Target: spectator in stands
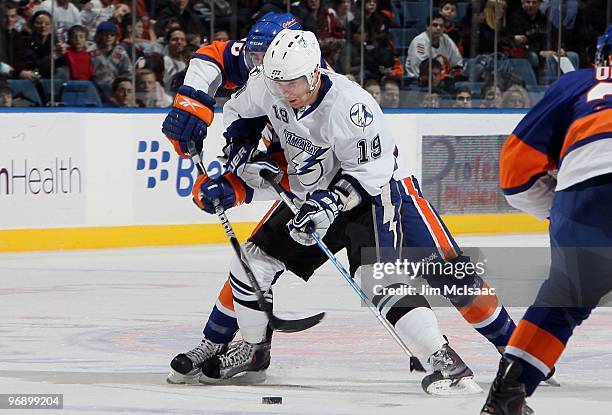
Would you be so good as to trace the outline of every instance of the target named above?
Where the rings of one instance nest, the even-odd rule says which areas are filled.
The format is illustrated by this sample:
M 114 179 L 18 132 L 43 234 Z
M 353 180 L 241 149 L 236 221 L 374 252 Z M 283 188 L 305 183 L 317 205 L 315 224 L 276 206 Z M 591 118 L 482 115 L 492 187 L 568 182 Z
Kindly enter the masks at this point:
M 18 15 L 17 10 L 17 4 L 9 2 L 2 5 L 2 24 L 0 36 L 0 64 L 3 68 L 0 72 L 0 77 L 14 77 L 20 75 L 14 71 L 19 61 L 20 55 L 23 53 L 24 41 L 22 34 L 17 30 L 16 25 Z
M 419 76 L 417 85 L 421 90 L 429 89 L 429 83 L 431 82 L 432 91 L 441 94 L 452 94 L 454 90 L 454 86 L 450 77 L 446 77 L 442 80 L 442 66 L 438 60 L 434 59 L 433 60 L 427 59 L 419 65 Z M 429 75 L 429 71 L 430 61 L 431 63 L 431 78 Z
M 340 22 L 342 26 L 343 33 L 346 34 L 346 30 L 354 19 L 355 17 L 352 11 L 352 7 L 353 5 L 352 0 L 333 0 L 333 7 L 332 11 Z
M 457 6 L 455 0 L 442 0 L 439 5 L 438 9 L 440 14 L 444 19 L 445 23 L 444 24 L 443 33 L 450 37 L 456 45 L 460 53 L 463 55 L 463 51 L 461 42 L 462 40 L 462 29 L 459 25 L 455 25 L 455 21 L 457 17 Z
M 399 83 L 396 79 L 392 78 L 384 78 L 382 82 L 382 107 L 387 108 L 399 108 L 400 104 L 400 90 Z
M 204 29 L 200 20 L 200 16 L 195 13 L 191 8 L 189 0 L 172 0 L 170 4 L 159 12 L 157 16 L 157 20 L 154 26 L 155 32 L 158 36 L 164 36 L 166 31 L 166 27 L 170 21 L 176 20 L 185 33 L 193 33 L 200 34 L 204 32 Z
M 376 34 L 372 42 L 366 43 L 366 52 L 364 57 L 364 61 L 366 72 L 366 77 L 380 78 L 385 77 L 394 77 L 402 80 L 404 72 L 400 59 L 396 55 L 395 49 L 393 44 L 392 37 L 389 33 L 384 32 Z
M 81 0 L 81 9 L 80 14 L 82 25 L 86 27 L 89 33 L 88 38 L 93 39 L 95 36 L 96 29 L 100 23 L 110 20 L 114 16 L 115 7 L 112 3 L 112 0 Z
M 0 84 L 0 107 L 12 107 L 12 92 L 9 86 L 5 84 Z
M 39 10 L 30 18 L 31 35 L 24 39 L 24 51 L 19 65 L 20 69 L 19 77 L 25 79 L 35 81 L 41 78 L 50 78 L 51 70 L 52 46 L 51 42 L 52 20 L 50 13 L 44 10 Z
M 65 78 L 73 80 L 89 80 L 94 77 L 95 72 L 90 54 L 85 50 L 86 46 L 88 31 L 84 26 L 76 25 L 70 28 L 68 32 L 68 42 L 69 48 L 64 52 L 63 56 L 58 59 L 57 64 L 59 68 L 65 68 L 66 72 Z
M 214 39 L 212 40 L 219 41 L 225 41 L 230 40 L 228 32 L 225 30 L 216 30 L 214 35 Z
M 435 12 L 430 22 L 428 17 L 428 27 L 424 32 L 414 38 L 409 46 L 408 55 L 405 66 L 406 72 L 408 76 L 415 77 L 419 77 L 419 69 L 421 62 L 428 58 L 434 58 L 440 61 L 442 65 L 442 76 L 453 76 L 462 70 L 463 60 L 458 48 L 449 36 L 443 33 L 445 22 L 444 17 Z
M 472 108 L 472 97 L 470 89 L 467 87 L 460 87 L 457 91 L 455 99 L 454 107 L 459 108 Z
M 495 29 L 497 26 L 497 41 L 498 52 L 508 56 L 513 45 L 513 37 L 509 30 L 507 25 L 506 10 L 507 4 L 505 0 L 487 0 L 484 9 L 484 23 L 480 25 L 479 40 L 479 48 L 478 53 L 482 55 L 492 54 L 495 50 Z M 496 17 L 496 7 L 497 9 L 497 20 Z
M 111 95 L 108 102 L 104 105 L 107 107 L 132 107 L 133 105 L 134 91 L 133 87 L 132 82 L 129 78 L 123 77 L 118 77 L 113 81 L 111 89 Z
M 502 100 L 502 106 L 505 108 L 531 108 L 531 102 L 528 94 L 526 90 L 522 87 L 518 85 L 513 85 L 504 92 Z
M 421 106 L 424 108 L 439 108 L 440 106 L 440 96 L 437 92 L 434 92 L 430 93 L 426 93 L 423 98 L 423 100 Z
M 370 93 L 379 106 L 381 105 L 382 97 L 382 93 L 379 81 L 376 79 L 369 79 L 365 81 L 364 85 L 364 89 L 369 93 Z
M 292 8 L 292 12 L 297 17 L 302 19 L 302 29 L 314 32 L 321 41 L 331 37 L 336 38 L 343 38 L 343 28 L 342 24 L 333 11 L 328 7 L 326 3 L 322 4 L 321 0 L 300 0 L 298 7 Z
M 126 51 L 121 46 L 117 45 L 117 29 L 114 23 L 109 21 L 100 23 L 96 31 L 95 41 L 96 46 L 90 53 L 95 72 L 95 81 L 99 83 L 111 84 L 116 77 L 123 76 L 130 77 L 132 72 L 132 67 L 130 59 Z
M 33 11 L 36 12 L 40 10 L 44 10 L 51 13 L 53 7 L 53 18 L 58 39 L 62 43 L 67 43 L 67 32 L 73 25 L 81 25 L 81 17 L 78 8 L 68 0 L 45 0 L 38 6 L 34 7 Z
M 176 74 L 186 69 L 189 56 L 185 52 L 186 41 L 184 32 L 179 28 L 167 33 L 166 40 L 167 46 L 166 53 L 164 56 L 164 65 L 163 86 L 169 92 L 172 79 Z
M 364 9 L 364 22 L 366 38 L 365 41 L 369 44 L 373 44 L 377 38 L 377 35 L 388 32 L 393 25 L 387 14 L 383 12 L 377 0 L 365 0 Z M 352 23 L 351 31 L 356 32 L 361 25 L 360 10 L 356 14 L 355 18 Z
M 154 72 L 148 69 L 140 69 L 136 71 L 136 102 L 139 107 L 143 107 L 164 108 L 170 106 L 172 103 L 172 98 L 166 94 L 156 78 Z
M 137 17 L 134 30 L 135 44 L 135 54 L 136 58 L 140 58 L 144 56 L 144 54 L 148 53 L 154 41 L 148 39 L 150 38 L 156 38 L 151 26 L 149 29 L 150 33 L 145 37 L 144 23 L 141 17 Z M 124 48 L 130 57 L 132 57 L 132 15 L 128 14 L 122 19 L 121 28 L 122 40 L 121 38 L 120 46 Z
M 481 94 L 482 98 L 480 108 L 500 108 L 502 105 L 502 94 L 501 90 L 497 85 L 489 84 L 485 84 L 482 89 Z
M 551 79 L 557 74 L 557 52 L 553 50 L 547 50 L 548 37 L 547 32 L 547 20 L 544 14 L 539 10 L 540 4 L 540 0 L 521 0 L 522 7 L 509 17 L 508 24 L 510 31 L 513 35 L 516 46 L 513 50 L 512 57 L 524 57 L 528 59 L 535 70 L 542 69 L 544 75 L 547 79 Z M 578 56 L 575 52 L 567 51 L 560 49 L 561 56 L 567 56 L 571 62 L 574 68 L 578 69 Z

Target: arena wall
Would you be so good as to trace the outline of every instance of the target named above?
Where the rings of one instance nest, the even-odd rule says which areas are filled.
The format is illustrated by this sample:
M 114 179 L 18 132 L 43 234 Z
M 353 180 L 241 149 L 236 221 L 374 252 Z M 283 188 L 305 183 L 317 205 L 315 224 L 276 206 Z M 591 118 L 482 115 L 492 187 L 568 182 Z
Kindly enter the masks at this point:
M 191 162 L 177 157 L 159 129 L 166 111 L 146 110 L 129 111 L 56 109 L 27 111 L 5 110 L 0 113 L 0 252 L 142 246 L 179 245 L 224 242 L 225 236 L 215 216 L 202 213 L 191 203 L 191 188 L 196 172 Z M 406 169 L 422 181 L 424 193 L 441 212 L 454 233 L 479 233 L 544 232 L 547 225 L 514 211 L 507 206 L 497 188 L 498 155 L 501 144 L 522 116 L 523 112 L 454 110 L 410 111 L 386 111 L 388 125 L 394 135 Z M 246 238 L 259 220 L 269 209 L 270 202 L 258 202 L 231 210 L 229 215 L 240 238 Z M 210 175 L 220 174 L 221 164 L 215 159 L 222 147 L 222 113 L 217 113 L 205 145 L 205 160 Z

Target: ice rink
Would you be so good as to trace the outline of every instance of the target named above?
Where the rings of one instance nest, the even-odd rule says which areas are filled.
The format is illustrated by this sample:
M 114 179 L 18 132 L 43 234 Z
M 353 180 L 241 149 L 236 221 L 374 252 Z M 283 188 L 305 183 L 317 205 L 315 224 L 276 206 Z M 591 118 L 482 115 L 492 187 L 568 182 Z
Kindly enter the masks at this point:
M 406 357 L 366 308 L 361 307 L 357 296 L 331 265 L 321 269 L 307 285 L 292 275 L 285 275 L 275 287 L 275 312 L 281 317 L 299 317 L 326 310 L 327 316 L 319 326 L 301 333 L 275 335 L 272 348 L 272 363 L 265 383 L 254 386 L 204 386 L 170 385 L 164 382 L 171 357 L 198 344 L 201 330 L 226 274 L 232 252 L 228 245 L 194 247 L 57 252 L 0 255 L 0 356 L 0 393 L 63 393 L 64 410 L 43 413 L 82 414 L 330 414 L 477 415 L 486 395 L 457 398 L 437 398 L 425 395 L 420 386 L 420 375 L 409 373 Z M 538 415 L 612 414 L 612 309 L 597 309 L 571 340 L 557 368 L 562 388 L 541 387 L 529 402 Z M 462 320 L 454 308 L 437 309 L 442 330 L 476 374 L 476 379 L 486 392 L 497 368 L 498 353 Z M 546 246 L 546 235 L 457 238 L 466 246 L 515 244 L 533 246 Z M 283 405 L 261 405 L 262 396 L 283 396 Z M 517 320 L 522 314 L 522 309 L 514 308 L 510 312 Z M 0 413 L 33 413 L 29 411 L 0 411 Z

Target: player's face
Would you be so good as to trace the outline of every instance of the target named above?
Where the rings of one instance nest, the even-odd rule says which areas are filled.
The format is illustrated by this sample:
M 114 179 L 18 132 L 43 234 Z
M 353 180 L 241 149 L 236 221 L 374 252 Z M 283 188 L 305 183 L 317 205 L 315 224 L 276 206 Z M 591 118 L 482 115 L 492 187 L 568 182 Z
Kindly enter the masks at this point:
M 317 98 L 320 86 L 320 73 L 317 67 L 314 73 L 314 87 L 311 87 L 306 76 L 303 76 L 294 80 L 286 81 L 281 81 L 266 79 L 266 81 L 268 88 L 275 96 L 283 98 L 287 101 L 292 108 L 299 109 L 312 104 Z
M 264 58 L 265 52 L 250 52 L 250 56 L 254 66 L 258 66 L 263 64 L 263 60 Z
M 306 77 L 303 76 L 297 79 L 289 81 L 272 81 L 274 86 L 281 95 L 287 100 L 291 107 L 298 109 L 308 104 L 311 93 Z

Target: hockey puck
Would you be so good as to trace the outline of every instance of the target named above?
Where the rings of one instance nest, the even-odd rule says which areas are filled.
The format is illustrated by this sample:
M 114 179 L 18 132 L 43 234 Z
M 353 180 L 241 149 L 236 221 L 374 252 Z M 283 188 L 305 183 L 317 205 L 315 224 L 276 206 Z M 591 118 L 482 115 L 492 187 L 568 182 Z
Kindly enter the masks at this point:
M 282 397 L 262 397 L 262 404 L 282 404 Z

